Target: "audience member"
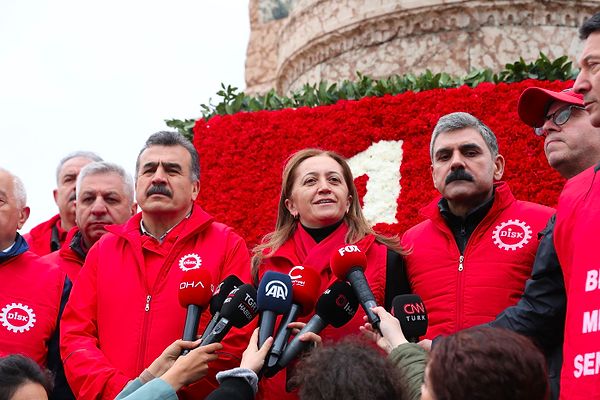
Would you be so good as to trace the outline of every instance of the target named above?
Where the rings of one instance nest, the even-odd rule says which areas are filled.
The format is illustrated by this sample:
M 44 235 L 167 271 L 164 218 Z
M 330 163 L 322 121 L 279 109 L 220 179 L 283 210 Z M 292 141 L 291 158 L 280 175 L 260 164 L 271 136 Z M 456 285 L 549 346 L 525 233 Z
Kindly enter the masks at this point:
M 57 188 L 53 190 L 54 199 L 59 209 L 59 213 L 50 219 L 32 228 L 30 232 L 23 236 L 29 245 L 31 251 L 41 256 L 58 250 L 66 240 L 67 233 L 75 224 L 75 187 L 77 176 L 82 168 L 87 164 L 94 161 L 103 161 L 100 157 L 94 153 L 85 151 L 80 151 L 69 154 L 60 161 L 57 168 L 56 173 Z
M 20 355 L 10 355 L 5 357 L 0 358 L 0 400 L 47 400 L 52 387 L 51 380 L 47 373 L 42 370 L 34 361 L 27 357 Z

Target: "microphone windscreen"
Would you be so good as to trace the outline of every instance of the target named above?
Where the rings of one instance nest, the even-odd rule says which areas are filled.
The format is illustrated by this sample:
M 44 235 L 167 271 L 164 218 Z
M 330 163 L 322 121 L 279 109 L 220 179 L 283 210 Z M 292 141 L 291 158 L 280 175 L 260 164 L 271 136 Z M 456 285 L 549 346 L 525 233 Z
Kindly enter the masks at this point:
M 310 268 L 301 266 L 296 266 L 290 270 L 289 275 L 292 280 L 292 284 L 293 302 L 301 306 L 299 316 L 305 316 L 313 312 L 319 293 L 320 284 L 321 280 L 319 274 L 314 270 Z
M 256 289 L 250 284 L 244 284 L 232 290 L 229 296 L 225 300 L 221 309 L 221 317 L 230 320 L 233 326 L 240 328 L 251 322 L 257 314 Z
M 178 294 L 179 302 L 183 308 L 192 305 L 196 305 L 205 308 L 211 299 L 213 287 L 212 277 L 209 271 L 204 268 L 199 268 L 197 269 L 189 270 L 183 273 L 180 284 Z
M 326 323 L 336 328 L 343 326 L 352 319 L 356 312 L 359 304 L 358 299 L 351 286 L 345 281 L 338 280 L 331 285 L 321 296 L 317 302 L 316 307 L 316 314 L 320 316 Z
M 292 302 L 292 286 L 291 279 L 289 275 L 273 271 L 267 271 L 260 282 L 257 293 L 257 302 L 259 311 L 271 311 L 277 314 L 284 314 L 291 308 Z
M 358 267 L 365 271 L 367 264 L 367 260 L 365 254 L 355 245 L 347 245 L 340 248 L 332 254 L 330 262 L 330 267 L 334 275 L 341 280 L 345 280 L 351 269 Z
M 405 294 L 403 295 L 399 295 L 394 298 L 392 304 L 392 314 L 399 320 L 403 333 L 407 339 L 420 337 L 425 335 L 427 331 L 428 321 L 426 310 L 422 299 L 417 294 Z
M 232 290 L 242 285 L 243 283 L 237 276 L 233 275 L 229 275 L 216 288 L 210 301 L 210 311 L 213 315 L 221 310 L 223 303 Z

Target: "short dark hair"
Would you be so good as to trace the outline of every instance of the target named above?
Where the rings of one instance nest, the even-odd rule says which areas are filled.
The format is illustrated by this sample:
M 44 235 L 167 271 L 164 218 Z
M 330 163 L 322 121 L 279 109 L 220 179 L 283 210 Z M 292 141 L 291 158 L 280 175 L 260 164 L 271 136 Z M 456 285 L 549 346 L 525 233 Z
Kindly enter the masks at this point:
M 600 12 L 595 14 L 584 22 L 579 29 L 579 37 L 583 40 L 587 39 L 589 35 L 595 32 L 600 31 Z
M 191 157 L 191 179 L 194 181 L 199 181 L 200 177 L 200 165 L 198 153 L 192 143 L 181 134 L 173 131 L 160 131 L 153 134 L 146 141 L 144 146 L 140 151 L 137 158 L 135 171 L 136 177 L 136 182 L 138 177 L 140 157 L 143 152 L 152 146 L 182 146 L 188 151 Z
M 352 400 L 377 400 L 404 399 L 403 378 L 399 369 L 395 366 L 377 349 L 373 345 L 355 337 L 349 337 L 337 343 L 323 346 L 314 350 L 300 362 L 292 380 L 295 385 L 299 386 L 299 399 L 304 400 L 333 400 L 337 399 Z
M 17 390 L 23 385 L 29 382 L 37 383 L 41 385 L 49 396 L 52 389 L 52 381 L 48 372 L 41 369 L 39 365 L 29 358 L 18 354 L 15 354 L 0 358 L 0 400 L 10 399 Z
M 473 327 L 444 338 L 433 348 L 428 366 L 428 386 L 436 398 L 448 400 L 468 399 L 475 400 L 542 400 L 548 398 L 549 388 L 544 356 L 528 338 L 504 329 L 485 327 Z

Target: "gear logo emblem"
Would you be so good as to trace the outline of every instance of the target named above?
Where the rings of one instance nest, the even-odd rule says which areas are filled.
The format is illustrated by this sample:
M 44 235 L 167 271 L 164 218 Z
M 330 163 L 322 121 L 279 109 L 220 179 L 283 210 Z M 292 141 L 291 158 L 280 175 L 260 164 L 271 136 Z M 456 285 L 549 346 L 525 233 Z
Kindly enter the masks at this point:
M 22 333 L 31 329 L 36 321 L 36 316 L 33 310 L 29 307 L 21 303 L 13 303 L 5 306 L 0 313 L 0 323 L 7 329 L 15 333 Z
M 191 270 L 198 269 L 202 265 L 202 261 L 199 255 L 194 253 L 190 253 L 182 257 L 179 261 L 179 268 L 183 271 L 185 272 Z
M 492 236 L 494 244 L 498 246 L 499 248 L 507 251 L 511 250 L 513 251 L 519 248 L 523 248 L 523 246 L 529 242 L 532 237 L 532 231 L 529 225 L 524 222 L 517 219 L 512 219 L 501 223 L 495 227 Z

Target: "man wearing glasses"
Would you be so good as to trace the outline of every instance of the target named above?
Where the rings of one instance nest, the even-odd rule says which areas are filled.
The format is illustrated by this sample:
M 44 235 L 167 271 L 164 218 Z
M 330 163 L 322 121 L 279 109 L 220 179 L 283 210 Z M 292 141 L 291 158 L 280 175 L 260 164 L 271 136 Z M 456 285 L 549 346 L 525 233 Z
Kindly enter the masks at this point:
M 566 302 L 565 287 L 561 268 L 554 246 L 554 217 L 552 217 L 543 233 L 535 258 L 531 278 L 527 282 L 523 296 L 518 303 L 502 312 L 490 326 L 508 329 L 532 337 L 544 349 L 548 362 L 548 369 L 553 400 L 558 398 L 560 373 L 562 360 L 562 349 Z M 534 133 L 543 139 L 544 152 L 551 167 L 556 170 L 564 177 L 569 179 L 579 174 L 600 160 L 600 129 L 592 126 L 589 117 L 583 106 L 583 96 L 575 93 L 570 89 L 560 92 L 534 87 L 530 87 L 523 92 L 519 100 L 518 113 L 523 122 L 534 128 Z

